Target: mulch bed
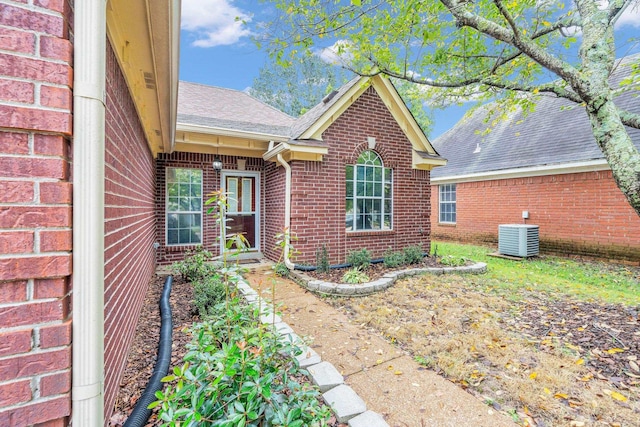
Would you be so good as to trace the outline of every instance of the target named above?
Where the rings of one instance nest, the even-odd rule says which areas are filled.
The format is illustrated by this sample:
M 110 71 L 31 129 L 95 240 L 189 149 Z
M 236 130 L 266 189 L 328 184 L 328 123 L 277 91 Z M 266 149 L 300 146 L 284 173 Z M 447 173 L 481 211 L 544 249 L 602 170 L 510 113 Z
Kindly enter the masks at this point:
M 121 379 L 120 388 L 113 414 L 110 420 L 110 426 L 119 427 L 124 423 L 142 394 L 153 371 L 156 359 L 160 329 L 159 301 L 165 281 L 165 276 L 155 276 L 151 282 L 141 312 L 139 321 L 134 340 L 130 349 L 126 367 Z M 170 299 L 173 321 L 173 326 L 171 367 L 182 365 L 182 358 L 186 352 L 186 344 L 191 341 L 191 336 L 184 330 L 198 320 L 193 303 L 193 287 L 178 277 L 174 277 Z M 152 426 L 159 425 L 154 412 L 146 426 Z
M 139 321 L 134 340 L 131 346 L 125 370 L 122 377 L 114 411 L 109 423 L 109 427 L 121 427 L 127 419 L 144 391 L 148 381 L 152 374 L 156 359 L 160 328 L 159 300 L 161 296 L 166 276 L 156 276 L 151 281 L 140 315 Z M 169 371 L 176 366 L 181 366 L 183 357 L 186 353 L 186 346 L 191 340 L 191 335 L 185 331 L 194 323 L 200 320 L 196 313 L 193 301 L 193 289 L 191 285 L 178 277 L 174 276 L 170 302 L 173 320 L 172 355 Z M 157 426 L 161 424 L 156 415 L 159 408 L 155 408 L 147 424 L 147 427 Z M 332 416 L 327 423 L 326 427 L 345 427 L 348 425 L 340 423 Z
M 371 264 L 366 268 L 362 270 L 370 279 L 372 281 L 379 279 L 387 273 L 404 269 L 423 268 L 435 268 L 450 267 L 439 263 L 435 257 L 428 256 L 420 263 L 393 268 L 389 268 L 384 265 L 384 263 Z M 328 282 L 337 283 L 342 283 L 342 275 L 351 268 L 338 268 L 336 269 L 332 269 L 325 273 L 321 273 L 316 271 L 303 272 L 307 275 L 314 278 Z

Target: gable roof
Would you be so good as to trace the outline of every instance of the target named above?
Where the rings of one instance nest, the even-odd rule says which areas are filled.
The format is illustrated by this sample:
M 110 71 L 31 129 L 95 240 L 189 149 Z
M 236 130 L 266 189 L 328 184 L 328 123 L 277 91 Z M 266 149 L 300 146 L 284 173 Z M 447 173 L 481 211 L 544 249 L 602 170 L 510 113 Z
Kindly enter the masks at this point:
M 485 121 L 491 104 L 479 108 L 468 117 L 462 119 L 451 129 L 432 142 L 439 152 L 449 160 L 447 166 L 433 171 L 432 176 L 435 180 L 456 179 L 472 180 L 472 176 L 487 176 L 494 172 L 501 173 L 522 169 L 555 170 L 570 164 L 581 165 L 588 168 L 606 169 L 607 165 L 603 155 L 593 136 L 590 123 L 584 108 L 560 98 L 543 95 L 536 104 L 535 110 L 526 115 L 519 110 L 509 115 L 507 119 L 500 122 L 486 135 L 479 134 L 489 126 Z M 616 98 L 615 102 L 618 107 L 640 114 L 640 98 L 632 91 L 628 91 Z M 616 87 L 623 77 L 628 76 L 631 64 L 640 60 L 640 54 L 629 57 L 620 63 L 611 77 L 612 87 Z M 635 145 L 640 149 L 640 129 L 626 128 Z
M 419 169 L 428 169 L 445 164 L 446 160 L 439 156 L 423 132 L 389 80 L 380 76 L 354 78 L 338 90 L 329 95 L 305 114 L 296 119 L 243 92 L 187 82 L 180 82 L 178 104 L 178 131 L 176 150 L 181 151 L 212 152 L 218 154 L 259 155 L 265 159 L 275 161 L 276 154 L 283 154 L 285 159 L 320 160 L 328 151 L 327 145 L 322 141 L 322 133 L 371 86 L 375 89 L 411 143 L 414 151 L 413 166 Z
M 184 127 L 189 125 L 205 127 L 211 129 L 227 130 L 285 137 L 289 137 L 290 127 L 296 119 L 257 99 L 241 91 L 182 81 L 179 84 L 178 112 L 177 119 L 178 123 Z

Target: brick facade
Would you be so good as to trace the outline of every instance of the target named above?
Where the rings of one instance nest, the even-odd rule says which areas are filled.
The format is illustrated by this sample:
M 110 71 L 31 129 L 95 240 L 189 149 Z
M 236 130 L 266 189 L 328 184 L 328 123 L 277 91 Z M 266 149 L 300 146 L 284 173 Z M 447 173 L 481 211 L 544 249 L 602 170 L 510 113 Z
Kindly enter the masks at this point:
M 292 161 L 292 187 L 291 230 L 298 238 L 293 243 L 299 255 L 294 259 L 295 263 L 316 264 L 316 252 L 324 243 L 331 264 L 344 263 L 349 252 L 365 248 L 371 252 L 373 257 L 381 257 L 387 249 L 398 250 L 411 245 L 420 245 L 428 252 L 430 243 L 430 189 L 429 172 L 412 169 L 412 145 L 374 89 L 370 86 L 322 135 L 329 149 L 322 162 Z M 375 151 L 380 155 L 385 166 L 393 169 L 393 231 L 347 232 L 345 226 L 345 201 L 346 197 L 345 178 L 345 165 L 354 164 L 358 157 L 367 147 L 367 137 L 374 137 L 376 141 Z M 279 215 L 267 218 L 267 230 L 281 232 L 283 224 L 284 201 L 279 201 L 284 193 L 284 173 L 280 167 L 268 174 L 268 178 L 276 178 L 271 184 L 268 194 L 275 194 L 278 199 L 268 202 Z M 279 255 L 277 251 L 269 252 L 273 244 L 267 246 L 266 251 L 274 260 Z
M 186 251 L 194 250 L 196 245 L 183 245 L 167 246 L 166 241 L 166 178 L 165 174 L 166 168 L 172 167 L 177 168 L 189 168 L 202 170 L 203 188 L 203 200 L 202 247 L 216 255 L 220 255 L 220 248 L 218 226 L 213 215 L 205 214 L 209 206 L 204 206 L 204 202 L 208 199 L 210 194 L 220 189 L 221 173 L 214 171 L 212 165 L 215 155 L 199 153 L 175 152 L 171 154 L 159 154 L 156 163 L 156 214 L 157 232 L 155 238 L 160 245 L 157 252 L 157 262 L 163 266 L 183 259 Z M 245 172 L 260 172 L 260 181 L 264 184 L 264 177 L 265 162 L 260 158 L 252 158 L 229 156 L 219 156 L 223 163 L 223 170 L 228 171 L 238 170 L 238 159 L 245 159 Z M 264 218 L 268 211 L 264 208 L 265 204 L 264 185 L 260 190 L 260 204 L 262 208 L 260 223 L 261 236 L 260 241 L 264 243 Z
M 610 170 L 578 173 L 462 183 L 456 185 L 457 221 L 455 225 L 438 224 L 438 185 L 432 185 L 433 214 L 432 219 L 432 236 L 436 239 L 453 239 L 462 241 L 497 244 L 498 224 L 523 223 L 522 211 L 528 211 L 530 216 L 526 223 L 540 226 L 540 251 L 616 259 L 640 263 L 640 219 L 615 184 Z
M 150 280 L 154 275 L 155 265 L 155 251 L 153 247 L 155 240 L 155 162 L 149 148 L 134 105 L 112 49 L 108 44 L 107 51 L 105 153 L 105 290 L 104 298 L 105 328 L 104 352 L 105 368 L 105 418 L 109 420 L 119 388 L 120 378 L 125 366 L 130 344 L 133 339 L 141 309 Z
M 71 376 L 71 321 L 70 317 L 71 279 L 71 148 L 70 139 L 72 128 L 71 99 L 72 78 L 70 34 L 71 30 L 72 1 L 54 1 L 14 2 L 0 4 L 0 425 L 9 426 L 38 424 L 65 425 L 71 410 L 70 388 Z
M 364 92 L 322 135 L 328 146 L 328 153 L 321 162 L 292 160 L 290 164 L 292 171 L 291 230 L 296 239 L 292 242 L 296 250 L 295 263 L 316 264 L 316 250 L 325 244 L 331 264 L 344 263 L 349 252 L 365 248 L 375 257 L 380 257 L 388 250 L 400 250 L 411 245 L 419 245 L 428 252 L 430 244 L 430 173 L 412 168 L 412 145 L 372 86 Z M 380 155 L 386 167 L 393 168 L 393 229 L 388 231 L 347 232 L 345 224 L 345 166 L 356 162 L 359 155 L 368 148 L 368 136 L 376 139 L 375 151 Z M 246 170 L 261 171 L 262 188 L 261 211 L 261 250 L 268 259 L 280 261 L 282 249 L 278 247 L 276 236 L 284 231 L 285 203 L 285 169 L 273 162 L 264 162 L 260 159 L 247 158 Z M 157 161 L 157 215 L 159 251 L 158 263 L 166 264 L 183 259 L 185 251 L 195 247 L 183 246 L 166 247 L 165 242 L 165 170 L 168 166 L 203 169 L 204 195 L 219 188 L 219 176 L 211 168 L 214 155 L 179 152 L 171 154 L 160 154 Z M 205 216 L 203 246 L 215 254 L 219 253 L 218 234 L 214 218 Z M 237 157 L 222 156 L 225 170 L 236 169 Z

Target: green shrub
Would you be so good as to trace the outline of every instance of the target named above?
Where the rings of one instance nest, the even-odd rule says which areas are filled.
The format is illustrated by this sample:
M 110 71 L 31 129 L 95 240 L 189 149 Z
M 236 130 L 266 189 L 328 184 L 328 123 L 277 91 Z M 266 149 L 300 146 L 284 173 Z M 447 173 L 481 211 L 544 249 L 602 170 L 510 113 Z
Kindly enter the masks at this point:
M 458 266 L 465 266 L 468 260 L 464 257 L 451 255 L 446 255 L 441 257 L 440 256 L 439 262 L 444 265 L 457 267 Z
M 361 269 L 365 268 L 370 265 L 371 260 L 371 256 L 369 252 L 366 248 L 357 251 L 353 251 L 349 252 L 346 259 L 347 263 L 351 264 L 351 266 L 357 268 Z
M 274 272 L 277 276 L 284 277 L 289 277 L 290 271 L 289 269 L 284 262 L 279 262 L 275 264 L 273 268 Z
M 417 245 L 409 246 L 403 249 L 403 253 L 405 258 L 405 264 L 416 264 L 422 262 L 424 257 L 424 252 L 421 246 Z
M 217 267 L 217 266 L 212 263 L 213 254 L 199 245 L 194 251 L 186 251 L 184 260 L 176 262 L 172 265 L 172 270 L 176 273 L 180 274 L 187 281 L 192 282 L 200 280 L 214 273 Z
M 330 415 L 329 409 L 319 403 L 319 391 L 307 382 L 300 384 L 294 379 L 301 377 L 301 372 L 292 354 L 300 354 L 300 349 L 279 338 L 273 329 L 257 321 L 257 312 L 243 304 L 236 298 L 216 307 L 220 314 L 206 322 L 194 325 L 192 329 L 193 341 L 189 346 L 182 366 L 175 367 L 172 374 L 164 378 L 165 389 L 156 393 L 158 400 L 149 407 L 161 406 L 158 415 L 164 426 L 185 425 L 245 426 L 304 426 L 319 427 L 325 425 Z
M 357 268 L 353 268 L 346 271 L 342 277 L 342 283 L 355 284 L 359 284 L 364 283 L 369 281 L 370 279 L 365 273 Z
M 323 245 L 316 251 L 316 271 L 319 273 L 325 273 L 329 272 L 330 264 L 328 258 L 328 253 L 325 244 L 321 244 Z
M 200 316 L 203 317 L 207 315 L 212 314 L 214 307 L 225 300 L 227 292 L 226 286 L 219 274 L 215 273 L 214 274 L 196 281 L 192 282 L 194 295 L 194 304 Z
M 405 256 L 403 252 L 396 252 L 389 250 L 384 253 L 383 263 L 385 267 L 392 268 L 398 267 L 403 265 L 406 263 Z

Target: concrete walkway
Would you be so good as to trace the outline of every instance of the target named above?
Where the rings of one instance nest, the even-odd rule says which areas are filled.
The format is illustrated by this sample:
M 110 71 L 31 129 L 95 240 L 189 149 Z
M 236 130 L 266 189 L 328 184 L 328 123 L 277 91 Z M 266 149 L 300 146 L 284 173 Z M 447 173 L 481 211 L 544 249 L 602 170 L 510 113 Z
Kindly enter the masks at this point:
M 376 413 L 382 415 L 387 424 L 393 427 L 419 426 L 438 427 L 442 426 L 511 427 L 516 426 L 508 417 L 495 411 L 476 398 L 452 383 L 416 363 L 412 358 L 386 341 L 380 336 L 358 325 L 353 325 L 345 315 L 328 305 L 320 298 L 292 281 L 276 277 L 267 265 L 249 265 L 250 273 L 245 276 L 248 282 L 263 298 L 277 301 L 282 320 L 287 323 L 298 336 L 302 337 L 324 362 L 329 362 L 343 376 L 345 384 L 351 387 L 364 402 L 368 411 L 361 415 L 362 425 L 352 420 L 349 425 L 373 426 L 368 419 L 375 419 Z M 327 382 L 335 380 L 335 372 L 329 372 Z M 325 370 L 318 366 L 315 371 Z M 275 287 L 275 297 L 271 292 Z

